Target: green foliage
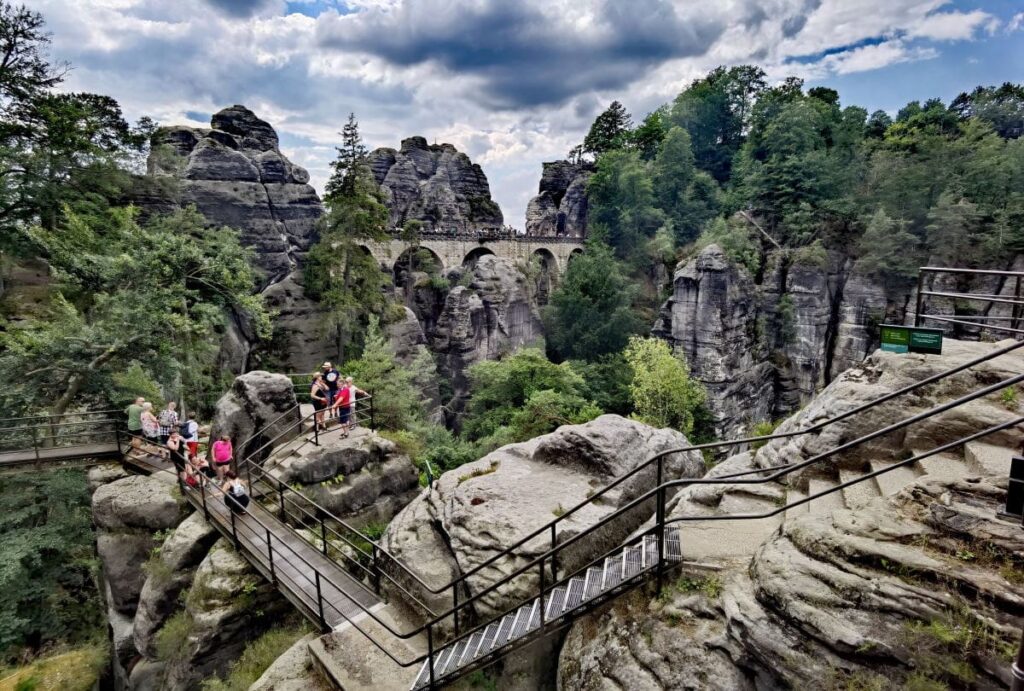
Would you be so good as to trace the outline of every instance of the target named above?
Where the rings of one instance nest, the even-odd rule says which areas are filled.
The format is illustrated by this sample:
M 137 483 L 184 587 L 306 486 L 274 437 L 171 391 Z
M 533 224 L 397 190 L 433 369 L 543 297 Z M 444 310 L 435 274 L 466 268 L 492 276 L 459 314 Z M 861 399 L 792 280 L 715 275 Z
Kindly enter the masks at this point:
M 628 141 L 629 133 L 632 123 L 631 117 L 620 102 L 614 100 L 608 108 L 596 118 L 583 142 L 583 151 L 598 155 L 623 147 Z
M 500 467 L 500 462 L 496 461 L 492 461 L 488 466 L 474 469 L 467 474 L 459 476 L 457 484 L 460 485 L 472 479 L 492 474 Z
M 720 579 L 714 576 L 698 578 L 683 576 L 665 589 L 661 597 L 663 602 L 671 599 L 677 594 L 702 594 L 710 600 L 717 600 L 720 596 L 724 587 Z
M 779 419 L 774 421 L 767 420 L 756 423 L 751 432 L 751 436 L 759 437 L 772 435 L 783 420 Z M 759 441 L 752 444 L 755 450 L 760 448 L 767 444 L 767 441 Z
M 308 626 L 300 623 L 271 629 L 247 645 L 239 658 L 231 664 L 227 677 L 222 680 L 216 677 L 205 680 L 202 685 L 203 691 L 245 691 L 260 678 L 273 662 L 283 654 L 301 638 L 309 632 Z
M 548 347 L 552 354 L 562 359 L 577 358 L 592 360 L 621 350 L 630 336 L 641 331 L 645 326 L 630 305 L 635 292 L 621 271 L 608 247 L 597 240 L 590 240 L 585 251 L 570 263 L 560 284 L 552 294 L 543 312 Z
M 538 349 L 524 349 L 499 361 L 487 361 L 474 364 L 469 371 L 473 394 L 468 405 L 463 431 L 467 438 L 479 442 L 481 450 L 487 451 L 505 444 L 525 440 L 550 431 L 563 424 L 578 424 L 592 419 L 602 412 L 582 396 L 584 381 L 568 363 L 554 365 Z
M 818 239 L 809 244 L 795 249 L 791 254 L 791 259 L 793 264 L 818 269 L 824 272 L 828 267 L 828 254 L 820 239 Z
M 415 383 L 430 375 L 424 372 L 416 372 L 397 363 L 391 346 L 381 328 L 377 316 L 370 315 L 368 323 L 365 345 L 360 358 L 346 363 L 345 371 L 354 378 L 356 385 L 374 396 L 374 411 L 375 425 L 382 429 L 398 430 L 405 429 L 423 418 L 425 403 L 421 389 Z M 420 361 L 424 367 L 428 364 L 424 361 Z
M 570 361 L 571 368 L 582 377 L 584 382 L 581 395 L 588 400 L 593 401 L 603 412 L 627 416 L 633 412 L 633 407 L 630 390 L 633 374 L 631 368 L 621 351 L 599 357 L 593 361 L 575 360 Z
M 138 225 L 132 209 L 112 209 L 98 217 L 84 217 L 69 211 L 67 223 L 51 232 L 38 225 L 29 232 L 35 245 L 50 264 L 56 280 L 46 319 L 9 325 L 0 335 L 0 409 L 18 411 L 48 407 L 55 413 L 84 398 L 110 406 L 123 405 L 124 369 L 137 362 L 131 379 L 180 383 L 171 390 L 197 398 L 217 380 L 216 348 L 230 309 L 247 314 L 258 336 L 269 334 L 269 317 L 259 297 L 251 294 L 254 278 L 248 252 L 241 248 L 237 233 L 227 228 L 208 228 L 194 208 Z
M 792 344 L 796 339 L 796 324 L 795 307 L 791 294 L 785 293 L 778 299 L 776 316 L 779 330 L 779 336 L 781 343 L 785 345 Z
M 590 225 L 601 227 L 606 233 L 608 242 L 618 257 L 635 262 L 641 261 L 638 254 L 646 239 L 652 237 L 665 220 L 665 215 L 656 205 L 653 180 L 649 165 L 634 151 L 612 150 L 598 158 L 595 172 L 587 184 Z
M 905 225 L 890 218 L 883 209 L 878 208 L 867 223 L 865 231 L 859 242 L 860 257 L 856 266 L 867 275 L 880 280 L 900 282 L 906 282 L 916 277 L 919 265 L 918 238 L 906 231 Z
M 1000 399 L 1003 405 L 1007 410 L 1014 411 L 1018 410 L 1019 407 L 1017 387 L 1011 386 L 1001 390 Z
M 192 617 L 184 610 L 179 610 L 169 617 L 157 634 L 155 643 L 157 659 L 163 662 L 169 662 L 177 659 L 186 654 L 185 647 L 194 625 Z
M 689 135 L 685 129 L 677 126 L 669 129 L 655 159 L 652 172 L 658 206 L 672 225 L 679 243 L 684 244 L 695 239 L 708 221 L 716 215 L 719 205 L 719 189 L 713 178 L 705 172 L 696 169 Z
M 743 266 L 752 274 L 756 274 L 760 267 L 761 259 L 761 248 L 752 235 L 752 230 L 748 224 L 741 220 L 727 220 L 721 217 L 714 220 L 697 240 L 696 247 L 699 250 L 712 244 L 717 244 L 732 261 Z
M 388 212 L 383 193 L 366 164 L 366 154 L 354 115 L 350 115 L 343 131 L 343 142 L 332 165 L 333 173 L 325 189 L 326 212 L 321 222 L 319 242 L 311 248 L 304 267 L 304 285 L 309 295 L 317 299 L 326 312 L 324 323 L 325 333 L 334 335 L 337 352 L 336 361 L 341 362 L 345 360 L 347 346 L 366 325 L 370 316 L 384 313 L 388 305 L 384 289 L 389 280 L 363 245 L 367 241 L 382 240 L 387 234 Z M 419 230 L 411 228 L 407 232 L 414 234 Z
M 689 368 L 682 358 L 673 355 L 667 343 L 659 339 L 632 337 L 625 352 L 625 358 L 632 368 L 633 378 L 630 389 L 638 419 L 655 427 L 671 427 L 689 436 L 693 431 L 695 412 L 705 399 L 705 392 L 700 383 L 690 378 Z
M 4 508 L 4 519 L 0 526 L 0 660 L 11 660 L 22 649 L 32 652 L 57 644 L 82 642 L 103 633 L 102 609 L 95 583 L 97 564 L 94 555 L 90 500 L 84 472 L 80 470 L 56 470 L 45 473 L 6 475 L 0 485 L 0 503 Z

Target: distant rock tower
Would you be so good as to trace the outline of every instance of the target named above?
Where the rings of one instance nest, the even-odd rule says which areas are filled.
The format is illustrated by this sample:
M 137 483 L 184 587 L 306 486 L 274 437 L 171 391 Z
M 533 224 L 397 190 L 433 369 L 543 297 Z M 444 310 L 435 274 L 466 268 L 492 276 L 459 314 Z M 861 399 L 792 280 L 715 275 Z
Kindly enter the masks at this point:
M 562 160 L 543 163 L 543 172 L 539 188 L 539 194 L 530 200 L 526 214 L 526 234 L 530 236 L 559 236 L 583 238 L 587 235 L 588 200 L 585 187 L 593 172 L 592 164 L 575 164 Z
M 478 233 L 503 227 L 503 217 L 500 207 L 492 198 L 486 176 L 479 165 L 472 163 L 468 156 L 449 144 L 429 145 L 423 137 L 415 136 L 402 140 L 401 149 L 379 148 L 369 154 L 368 161 L 377 181 L 387 196 L 391 227 L 401 227 L 407 220 L 419 220 L 424 224 L 423 233 Z

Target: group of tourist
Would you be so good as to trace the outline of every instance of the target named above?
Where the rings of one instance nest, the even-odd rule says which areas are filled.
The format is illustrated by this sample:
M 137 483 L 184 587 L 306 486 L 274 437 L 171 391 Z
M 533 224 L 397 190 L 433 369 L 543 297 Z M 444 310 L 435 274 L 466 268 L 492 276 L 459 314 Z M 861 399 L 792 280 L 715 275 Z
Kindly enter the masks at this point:
M 231 467 L 235 454 L 230 436 L 225 434 L 211 444 L 208 457 L 200 454 L 199 426 L 192 414 L 186 415 L 183 423 L 174 402 L 170 402 L 157 415 L 153 411 L 153 404 L 139 396 L 126 409 L 128 430 L 133 448 L 144 448 L 149 452 L 171 461 L 181 482 L 190 487 L 197 487 L 208 480 L 217 480 L 212 486 L 217 487 L 224 495 L 226 503 L 233 512 L 244 515 L 249 502 L 249 498 L 245 487 Z
M 355 386 L 353 377 L 343 377 L 330 361 L 323 363 L 320 372 L 314 374 L 309 394 L 315 410 L 315 424 L 322 430 L 335 418 L 340 422 L 343 432 L 341 437 L 347 437 L 351 428 L 357 424 L 355 413 L 356 400 L 359 395 L 368 396 L 367 392 Z

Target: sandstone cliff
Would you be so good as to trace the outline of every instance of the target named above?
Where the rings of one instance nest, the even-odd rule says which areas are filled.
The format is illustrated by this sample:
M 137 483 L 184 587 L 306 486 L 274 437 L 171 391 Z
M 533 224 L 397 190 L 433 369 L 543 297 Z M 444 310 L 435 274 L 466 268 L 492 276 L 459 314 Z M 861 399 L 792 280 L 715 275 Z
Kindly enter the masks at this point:
M 918 453 L 1020 415 L 992 398 L 980 399 L 788 477 L 785 482 L 753 486 L 692 486 L 681 491 L 670 510 L 671 517 L 766 513 L 867 471 L 894 468 L 888 473 L 759 521 L 684 522 L 683 556 L 692 564 L 658 598 L 641 590 L 575 623 L 561 651 L 558 684 L 563 689 L 631 688 L 645 691 L 684 688 L 747 690 L 774 688 L 868 689 L 897 688 L 1005 688 L 1022 621 L 1024 594 L 1020 568 L 1024 542 L 1019 526 L 996 518 L 1005 501 L 1006 476 L 1017 435 L 1007 431 L 901 467 L 893 465 Z M 959 374 L 914 395 L 895 399 L 864 415 L 846 419 L 814 434 L 771 442 L 756 452 L 733 456 L 711 472 L 717 474 L 801 461 L 841 443 L 1021 371 L 1023 358 L 1017 352 Z M 999 346 L 952 342 L 943 357 L 877 353 L 837 378 L 807 408 L 783 423 L 780 432 L 802 429 Z
M 379 148 L 369 154 L 368 162 L 378 183 L 384 189 L 390 214 L 389 222 L 392 227 L 401 227 L 407 220 L 420 220 L 423 224 L 423 232 L 478 232 L 485 229 L 494 229 L 502 227 L 503 218 L 500 208 L 491 198 L 488 181 L 480 166 L 471 162 L 467 155 L 458 151 L 451 144 L 429 145 L 423 137 L 414 136 L 403 140 L 400 149 Z
M 148 166 L 150 180 L 170 179 L 176 183 L 171 193 L 154 194 L 160 186 L 140 183 L 139 204 L 150 211 L 166 211 L 175 206 L 195 205 L 211 225 L 226 225 L 240 231 L 242 244 L 253 249 L 261 286 L 269 307 L 277 311 L 275 355 L 285 366 L 302 371 L 310 369 L 331 347 L 321 332 L 316 305 L 304 295 L 301 283 L 301 264 L 304 254 L 316 240 L 316 224 L 322 213 L 321 203 L 304 169 L 290 162 L 278 149 L 278 137 L 272 126 L 243 106 L 235 105 L 213 114 L 209 130 L 179 126 L 163 127 L 154 132 Z M 252 335 L 244 321 L 235 319 L 223 339 L 221 366 L 237 374 L 252 366 Z
M 586 237 L 588 205 L 586 185 L 593 173 L 593 166 L 589 164 L 574 164 L 567 161 L 544 162 L 538 195 L 530 200 L 526 213 L 526 234 L 533 236 L 549 236 Z
M 665 339 L 687 359 L 696 378 L 705 384 L 717 436 L 724 438 L 743 436 L 755 423 L 779 419 L 806 403 L 818 389 L 844 369 L 863 359 L 875 344 L 874 326 L 890 318 L 902 323 L 901 306 L 888 301 L 882 287 L 858 274 L 850 261 L 835 256 L 811 261 L 770 255 L 762 276 L 756 277 L 729 259 L 718 245 L 711 245 L 676 268 L 672 295 L 665 303 L 652 333 Z

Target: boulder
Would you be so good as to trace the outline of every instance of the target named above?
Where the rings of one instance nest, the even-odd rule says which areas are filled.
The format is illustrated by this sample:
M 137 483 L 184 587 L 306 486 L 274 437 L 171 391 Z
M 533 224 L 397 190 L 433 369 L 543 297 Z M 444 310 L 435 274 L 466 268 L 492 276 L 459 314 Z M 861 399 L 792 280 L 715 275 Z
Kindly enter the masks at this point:
M 287 376 L 260 371 L 253 371 L 237 377 L 230 390 L 219 399 L 215 407 L 210 438 L 214 440 L 225 434 L 231 438 L 234 445 L 235 460 L 239 461 L 272 442 L 269 446 L 261 451 L 260 457 L 264 459 L 274 447 L 286 443 L 298 435 L 300 415 L 292 381 Z
M 182 644 L 167 663 L 162 686 L 165 690 L 196 688 L 204 680 L 216 675 L 223 676 L 232 662 L 240 656 L 246 645 L 269 628 L 286 613 L 292 611 L 292 606 L 241 556 L 223 541 L 218 541 L 199 565 L 185 601 L 186 628 Z
M 120 463 L 107 463 L 90 467 L 87 473 L 87 480 L 90 493 L 94 492 L 100 487 L 106 484 L 128 476 L 128 473 Z
M 196 569 L 219 536 L 215 528 L 207 522 L 201 513 L 194 513 L 178 525 L 172 534 L 165 539 L 159 550 L 159 554 L 147 570 L 147 577 L 141 591 L 134 619 L 134 644 L 136 649 L 148 659 L 156 659 L 156 635 L 169 616 L 178 610 L 178 597 L 192 582 Z
M 152 532 L 173 528 L 185 516 L 185 504 L 174 495 L 174 487 L 152 477 L 132 475 L 101 486 L 93 493 L 92 502 L 93 523 L 102 531 L 137 530 Z
M 419 473 L 408 456 L 397 451 L 394 443 L 368 430 L 358 429 L 348 438 L 326 437 L 318 447 L 302 451 L 283 461 L 272 470 L 276 477 L 288 485 L 301 486 L 304 494 L 337 516 L 359 522 L 387 522 L 412 500 L 419 488 Z
M 567 426 L 527 442 L 505 446 L 476 461 L 446 473 L 393 520 L 383 538 L 383 546 L 434 588 L 446 584 L 454 573 L 465 573 L 590 496 L 592 491 L 647 460 L 654 453 L 688 444 L 685 437 L 676 431 L 658 429 L 614 415 L 604 415 L 586 424 Z M 568 572 L 618 544 L 651 515 L 654 506 L 639 506 L 559 555 L 560 571 Z M 576 534 L 653 486 L 656 468 L 652 467 L 606 495 L 603 502 L 593 504 L 559 522 L 555 531 L 560 539 Z M 476 592 L 497 581 L 551 546 L 548 532 L 516 549 L 513 556 L 495 562 L 470 578 L 469 589 Z M 527 597 L 536 587 L 537 573 L 521 575 L 479 602 L 476 612 L 485 617 Z M 697 452 L 673 454 L 665 458 L 665 477 L 696 477 L 703 473 L 703 460 Z M 449 603 L 449 592 L 424 601 L 437 611 Z M 397 592 L 391 595 L 400 600 L 403 596 Z
M 581 238 L 586 237 L 588 204 L 586 185 L 595 170 L 592 164 L 575 164 L 563 160 L 543 163 L 543 171 L 538 195 L 532 198 L 528 204 L 526 215 L 526 234 L 532 236 L 561 236 Z
M 309 634 L 301 638 L 270 665 L 254 684 L 249 687 L 248 691 L 316 691 L 326 688 L 313 669 L 309 651 L 309 643 L 317 638 L 317 634 Z
M 423 223 L 423 232 L 476 232 L 502 227 L 503 218 L 500 208 L 492 199 L 487 179 L 479 165 L 472 163 L 467 155 L 458 151 L 451 144 L 429 145 L 423 137 L 415 136 L 403 140 L 399 150 L 384 148 L 373 151 L 368 158 L 369 165 L 386 196 L 391 227 L 401 227 L 406 221 L 417 220 Z

